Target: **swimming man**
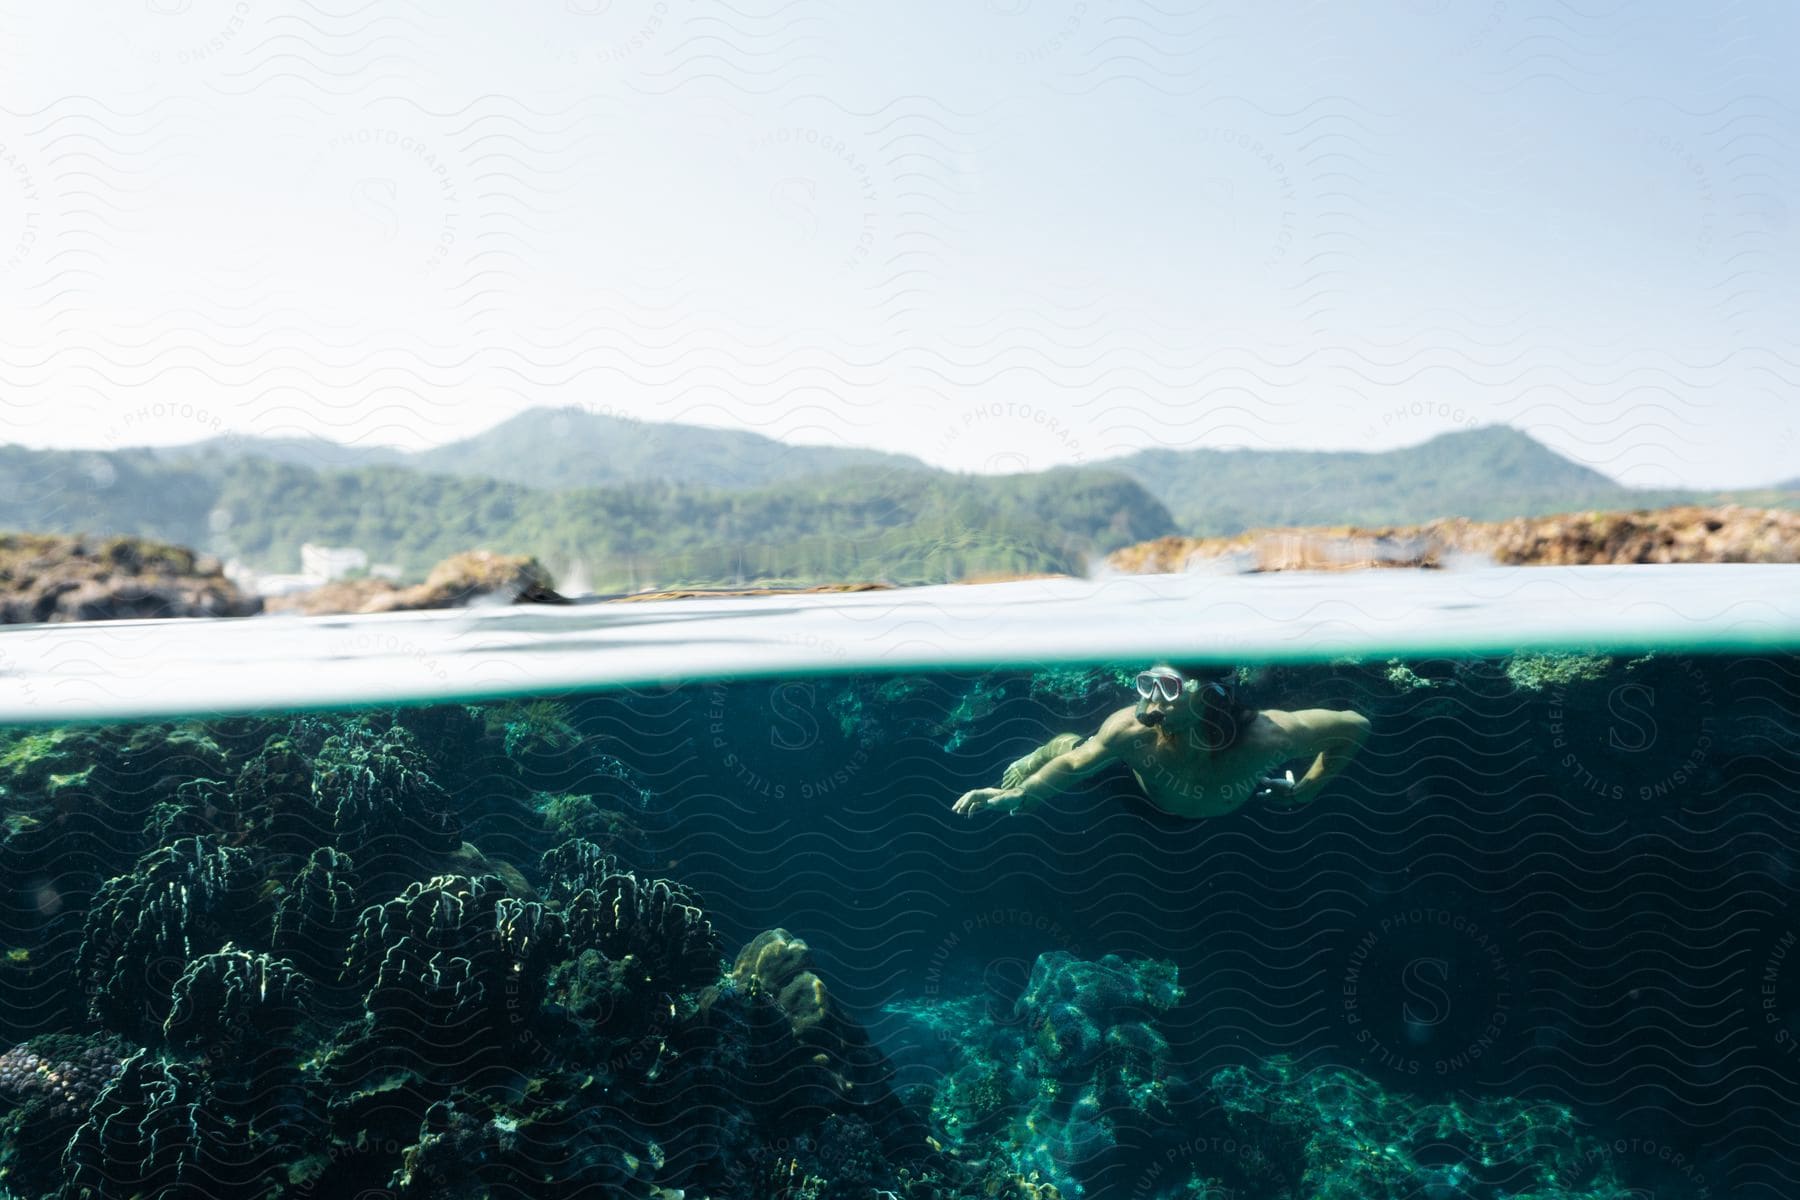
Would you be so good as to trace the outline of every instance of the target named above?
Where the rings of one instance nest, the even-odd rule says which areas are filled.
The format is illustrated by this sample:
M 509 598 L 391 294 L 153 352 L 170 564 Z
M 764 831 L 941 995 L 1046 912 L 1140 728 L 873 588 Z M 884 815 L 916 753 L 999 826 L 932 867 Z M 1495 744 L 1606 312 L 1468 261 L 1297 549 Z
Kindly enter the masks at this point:
M 1159 664 L 1136 677 L 1137 705 L 1112 713 L 1092 737 L 1063 734 L 1008 767 L 1000 786 L 970 790 L 955 802 L 953 811 L 966 816 L 991 808 L 1015 813 L 1063 791 L 1117 760 L 1130 768 L 1153 805 L 1176 816 L 1198 818 L 1230 813 L 1254 795 L 1304 803 L 1353 759 L 1368 734 L 1369 720 L 1354 711 L 1310 709 L 1296 711 L 1256 710 L 1241 704 L 1229 679 Z M 1284 762 L 1310 757 L 1311 763 L 1297 780 L 1290 769 L 1281 778 L 1266 775 Z

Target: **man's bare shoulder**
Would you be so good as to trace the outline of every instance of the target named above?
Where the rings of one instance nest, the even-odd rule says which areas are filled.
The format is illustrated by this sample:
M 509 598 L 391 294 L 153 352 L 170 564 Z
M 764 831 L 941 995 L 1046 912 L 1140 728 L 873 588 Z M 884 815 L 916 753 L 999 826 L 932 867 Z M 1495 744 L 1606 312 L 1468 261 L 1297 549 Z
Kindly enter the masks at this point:
M 1368 728 L 1368 719 L 1353 710 L 1309 709 L 1288 711 L 1268 709 L 1260 711 L 1251 731 L 1269 737 L 1290 740 L 1353 737 L 1360 737 Z
M 1092 738 L 1110 750 L 1117 751 L 1154 737 L 1156 731 L 1138 720 L 1135 707 L 1127 707 L 1116 711 L 1107 717 Z

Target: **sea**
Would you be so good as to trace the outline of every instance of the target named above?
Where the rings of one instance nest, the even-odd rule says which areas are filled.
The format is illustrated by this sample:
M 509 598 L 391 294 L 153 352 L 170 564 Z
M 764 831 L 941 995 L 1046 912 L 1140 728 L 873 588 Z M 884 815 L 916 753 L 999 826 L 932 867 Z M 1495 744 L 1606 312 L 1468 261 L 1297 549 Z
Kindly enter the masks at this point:
M 0 637 L 0 1197 L 641 1198 L 648 1200 L 1364 1200 L 1699 1200 L 1800 1194 L 1800 567 L 1721 565 L 1177 575 L 386 614 L 17 626 Z M 1113 721 L 1137 721 L 1138 675 L 1158 663 L 1219 683 L 1247 721 L 1354 712 L 1367 733 L 1301 801 L 1274 786 L 1203 817 L 1166 812 L 1124 764 L 1103 765 L 1020 811 L 955 812 L 957 798 L 1035 769 Z M 1202 783 L 1215 746 L 1187 759 Z M 1270 766 L 1305 776 L 1311 753 Z

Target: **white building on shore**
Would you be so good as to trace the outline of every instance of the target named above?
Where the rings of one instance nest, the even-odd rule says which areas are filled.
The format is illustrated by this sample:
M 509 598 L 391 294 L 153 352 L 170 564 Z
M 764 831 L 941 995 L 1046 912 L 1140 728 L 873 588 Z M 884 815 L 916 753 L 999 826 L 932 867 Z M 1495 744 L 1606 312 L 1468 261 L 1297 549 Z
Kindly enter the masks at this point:
M 236 560 L 227 562 L 224 567 L 225 575 L 244 590 L 262 596 L 282 595 L 314 589 L 355 572 L 365 572 L 373 577 L 397 580 L 403 575 L 399 565 L 385 563 L 371 564 L 366 553 L 357 547 L 332 547 L 306 543 L 301 546 L 301 571 L 296 574 L 276 574 L 259 572 Z
M 301 575 L 319 578 L 321 582 L 328 582 L 345 577 L 353 572 L 367 571 L 369 567 L 368 555 L 358 547 L 333 547 L 304 543 L 301 548 Z

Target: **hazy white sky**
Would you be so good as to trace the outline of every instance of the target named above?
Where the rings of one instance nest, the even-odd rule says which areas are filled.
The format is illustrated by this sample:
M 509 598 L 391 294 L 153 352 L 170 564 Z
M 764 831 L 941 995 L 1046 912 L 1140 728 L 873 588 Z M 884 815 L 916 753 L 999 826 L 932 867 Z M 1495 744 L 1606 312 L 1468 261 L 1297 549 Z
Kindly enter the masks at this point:
M 166 445 L 229 430 L 423 446 L 467 435 L 539 403 L 752 429 L 794 441 L 883 446 L 963 470 L 1014 470 L 1097 460 L 1146 445 L 1381 448 L 1502 421 L 1631 484 L 1744 485 L 1800 474 L 1796 195 L 1798 10 L 1776 3 L 1571 5 L 1514 0 L 1376 0 L 1358 5 L 1110 0 L 929 0 L 870 7 L 809 0 L 519 0 L 518 4 L 129 0 L 103 5 L 0 0 L 0 438 L 37 446 Z

